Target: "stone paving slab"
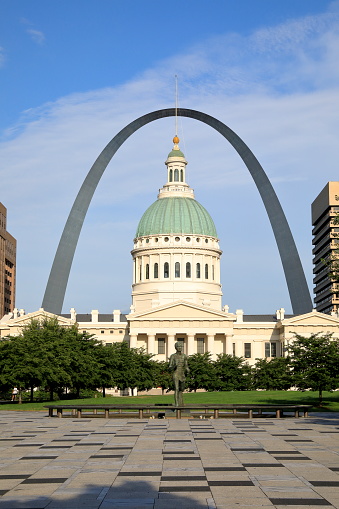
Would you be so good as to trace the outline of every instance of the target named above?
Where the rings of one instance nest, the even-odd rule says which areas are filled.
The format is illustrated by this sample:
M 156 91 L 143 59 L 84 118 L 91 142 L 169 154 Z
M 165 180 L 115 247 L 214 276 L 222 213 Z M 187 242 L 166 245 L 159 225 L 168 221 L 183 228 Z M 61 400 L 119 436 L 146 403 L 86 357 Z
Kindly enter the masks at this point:
M 227 509 L 264 508 L 290 509 L 323 507 L 339 509 L 339 414 L 317 414 L 305 419 L 272 419 L 256 418 L 251 420 L 227 419 L 190 419 L 134 420 L 129 417 L 120 419 L 98 417 L 78 419 L 71 416 L 61 419 L 47 417 L 44 412 L 0 412 L 0 509 L 175 509 Z

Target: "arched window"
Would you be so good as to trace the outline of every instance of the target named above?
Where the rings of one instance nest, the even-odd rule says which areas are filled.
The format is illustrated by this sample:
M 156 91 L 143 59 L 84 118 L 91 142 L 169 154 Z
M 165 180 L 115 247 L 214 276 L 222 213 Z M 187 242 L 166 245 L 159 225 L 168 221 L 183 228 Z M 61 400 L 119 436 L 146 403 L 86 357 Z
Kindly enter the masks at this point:
M 158 263 L 155 263 L 154 266 L 154 278 L 158 278 Z
M 169 264 L 170 263 L 166 262 L 164 264 L 164 278 L 169 278 Z
M 139 271 L 139 279 L 141 282 L 142 278 L 142 266 L 140 262 Z
M 169 181 L 172 182 L 173 180 L 173 171 L 174 170 L 170 169 L 169 174 Z
M 146 279 L 149 279 L 149 264 L 146 264 L 145 271 L 145 275 Z
M 191 278 L 191 264 L 192 263 L 188 262 L 186 264 L 186 278 Z
M 174 171 L 174 181 L 177 182 L 179 181 L 179 171 L 180 170 L 176 169 Z
M 205 279 L 208 279 L 208 264 L 205 264 Z
M 212 266 L 212 280 L 216 279 L 215 278 L 215 268 L 213 264 Z
M 180 264 L 181 263 L 177 262 L 175 264 L 175 277 L 178 278 L 180 277 Z
M 197 263 L 196 266 L 196 278 L 200 278 L 201 276 L 201 268 L 200 263 Z
M 181 168 L 180 173 L 180 181 L 183 182 L 183 171 Z

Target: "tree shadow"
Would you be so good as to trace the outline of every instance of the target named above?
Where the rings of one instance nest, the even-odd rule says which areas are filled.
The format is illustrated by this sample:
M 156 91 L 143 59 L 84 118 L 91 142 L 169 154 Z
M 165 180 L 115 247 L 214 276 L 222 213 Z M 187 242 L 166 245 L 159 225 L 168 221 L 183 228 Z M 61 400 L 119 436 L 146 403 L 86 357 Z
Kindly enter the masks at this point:
M 111 484 L 88 484 L 80 488 L 65 486 L 61 486 L 55 490 L 53 494 L 47 496 L 30 494 L 34 485 L 30 484 L 30 489 L 26 491 L 21 483 L 16 487 L 21 489 L 21 494 L 16 496 L 6 495 L 5 490 L 1 490 L 0 509 L 76 509 L 80 508 L 95 509 L 172 509 L 178 507 L 185 509 L 202 509 L 215 508 L 211 492 L 206 481 L 203 485 L 192 480 L 188 487 L 187 479 L 180 486 L 180 481 L 166 482 L 160 482 L 160 474 L 152 482 L 143 480 L 138 475 L 131 480 L 114 484 L 119 477 L 114 478 Z M 37 493 L 41 484 L 36 484 Z M 100 475 L 100 472 L 93 472 L 93 475 Z

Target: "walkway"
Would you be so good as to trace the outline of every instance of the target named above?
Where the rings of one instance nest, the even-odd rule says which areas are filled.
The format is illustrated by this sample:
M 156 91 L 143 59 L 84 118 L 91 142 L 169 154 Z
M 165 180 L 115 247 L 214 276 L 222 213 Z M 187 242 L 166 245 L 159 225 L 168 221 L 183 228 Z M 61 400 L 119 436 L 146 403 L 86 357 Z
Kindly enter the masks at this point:
M 12 412 L 0 411 L 1 446 L 0 471 L 0 509 L 87 509 L 225 509 L 262 508 L 295 509 L 319 506 L 339 509 L 339 414 L 314 414 L 306 419 L 232 419 L 156 420 L 88 418 L 48 418 L 45 412 Z

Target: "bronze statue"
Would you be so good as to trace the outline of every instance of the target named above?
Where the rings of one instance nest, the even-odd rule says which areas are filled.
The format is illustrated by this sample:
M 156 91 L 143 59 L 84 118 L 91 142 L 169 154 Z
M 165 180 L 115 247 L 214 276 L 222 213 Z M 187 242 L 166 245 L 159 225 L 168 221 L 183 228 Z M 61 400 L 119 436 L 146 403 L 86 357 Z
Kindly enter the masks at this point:
M 182 351 L 183 347 L 182 343 L 176 341 L 175 346 L 176 352 L 170 356 L 169 363 L 169 369 L 173 374 L 173 380 L 175 388 L 175 406 L 183 406 L 183 392 L 185 389 L 185 376 L 189 371 L 187 357 Z

